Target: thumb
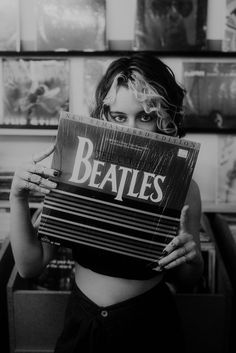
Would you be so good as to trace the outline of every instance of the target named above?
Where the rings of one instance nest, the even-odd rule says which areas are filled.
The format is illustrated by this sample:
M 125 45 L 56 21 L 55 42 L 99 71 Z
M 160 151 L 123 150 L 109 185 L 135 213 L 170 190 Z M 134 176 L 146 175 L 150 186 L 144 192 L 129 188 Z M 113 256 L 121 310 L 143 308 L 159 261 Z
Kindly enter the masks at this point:
M 180 232 L 184 233 L 188 233 L 188 217 L 189 205 L 184 205 L 184 206 L 181 211 L 180 222 Z
M 52 154 L 55 149 L 55 144 L 51 146 L 45 150 L 39 153 L 34 154 L 32 160 L 33 158 L 34 163 L 36 163 L 40 162 L 44 159 L 48 157 L 51 153 Z

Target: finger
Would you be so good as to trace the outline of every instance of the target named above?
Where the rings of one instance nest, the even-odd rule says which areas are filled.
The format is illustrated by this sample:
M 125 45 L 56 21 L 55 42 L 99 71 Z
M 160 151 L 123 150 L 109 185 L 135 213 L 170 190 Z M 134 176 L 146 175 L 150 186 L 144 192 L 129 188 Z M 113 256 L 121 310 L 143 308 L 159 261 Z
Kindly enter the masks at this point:
M 41 179 L 38 184 L 41 187 L 45 187 L 49 189 L 55 189 L 57 187 L 57 183 L 51 181 L 47 179 L 41 178 Z
M 58 177 L 60 175 L 60 171 L 54 169 L 48 168 L 40 164 L 28 164 L 26 168 L 27 171 L 34 174 L 38 174 L 42 176 L 48 177 L 52 176 L 53 177 Z
M 169 254 L 177 248 L 189 241 L 193 237 L 188 233 L 183 233 L 173 238 L 173 239 L 164 249 L 162 253 L 163 253 L 164 257 L 165 256 Z
M 25 171 L 19 171 L 18 176 L 17 174 L 18 178 L 19 178 L 34 184 L 38 184 L 38 185 L 52 189 L 57 187 L 57 183 L 54 182 L 44 178 L 41 175 L 37 174 L 33 174 L 29 172 Z
M 165 266 L 172 262 L 173 261 L 183 256 L 186 256 L 195 249 L 196 245 L 194 241 L 190 241 L 183 246 L 175 250 L 168 255 L 164 257 L 161 258 L 158 263 L 161 266 Z
M 39 153 L 34 154 L 32 158 L 33 162 L 36 163 L 37 163 L 48 157 L 55 149 L 55 145 L 54 145 L 52 146 L 51 146 L 47 149 L 46 150 Z
M 170 269 L 178 266 L 185 263 L 189 263 L 196 255 L 196 251 L 194 250 L 189 253 L 175 260 L 168 264 L 169 265 L 164 266 L 164 270 L 165 269 L 169 270 Z
M 184 233 L 184 232 L 188 233 L 188 228 L 187 224 L 188 216 L 189 205 L 185 205 L 182 209 L 180 219 L 180 231 Z
M 28 181 L 26 181 L 22 179 L 19 183 L 19 185 L 18 183 L 20 189 L 25 190 L 32 191 L 36 191 L 44 194 L 48 194 L 50 191 L 51 190 L 47 189 L 46 188 L 35 184 Z
M 153 270 L 159 272 L 163 272 L 164 268 L 158 265 L 158 266 L 152 269 Z

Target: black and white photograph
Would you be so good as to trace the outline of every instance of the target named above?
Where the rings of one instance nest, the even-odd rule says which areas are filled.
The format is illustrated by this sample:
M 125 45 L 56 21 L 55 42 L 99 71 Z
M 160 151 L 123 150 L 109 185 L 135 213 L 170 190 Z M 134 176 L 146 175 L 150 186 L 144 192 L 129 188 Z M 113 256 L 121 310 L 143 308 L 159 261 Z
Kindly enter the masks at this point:
M 0 324 L 1 330 L 0 353 L 236 353 L 236 297 L 236 0 L 0 0 Z

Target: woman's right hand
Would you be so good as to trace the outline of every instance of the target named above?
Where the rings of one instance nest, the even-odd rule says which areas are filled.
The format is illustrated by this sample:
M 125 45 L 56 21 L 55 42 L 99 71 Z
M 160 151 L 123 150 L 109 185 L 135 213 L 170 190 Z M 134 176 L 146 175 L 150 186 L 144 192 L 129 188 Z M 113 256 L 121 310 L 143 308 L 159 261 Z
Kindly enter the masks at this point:
M 47 179 L 51 176 L 57 177 L 61 173 L 57 170 L 51 169 L 44 166 L 38 163 L 50 155 L 54 151 L 55 145 L 47 150 L 41 153 L 36 156 L 29 162 L 17 168 L 14 175 L 11 188 L 10 198 L 28 198 L 30 190 L 33 191 L 39 192 L 43 194 L 48 194 L 51 190 L 56 188 L 57 184 Z

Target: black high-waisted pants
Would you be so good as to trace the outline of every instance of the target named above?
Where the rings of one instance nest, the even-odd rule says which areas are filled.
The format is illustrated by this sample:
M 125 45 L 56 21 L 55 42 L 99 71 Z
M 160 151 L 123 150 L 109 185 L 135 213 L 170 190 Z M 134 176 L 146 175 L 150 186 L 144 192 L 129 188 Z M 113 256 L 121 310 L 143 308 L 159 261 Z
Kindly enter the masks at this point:
M 147 292 L 135 297 L 110 306 L 100 307 L 92 301 L 75 285 L 69 300 L 65 316 L 64 330 L 58 340 L 55 350 L 56 353 L 79 353 L 83 352 L 90 353 L 100 352 L 105 353 L 146 352 L 169 352 L 184 351 L 184 345 L 183 338 L 180 327 L 180 323 L 174 300 L 170 291 L 166 284 L 162 282 Z

